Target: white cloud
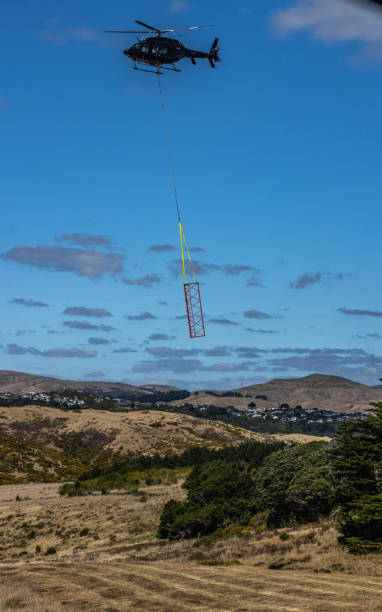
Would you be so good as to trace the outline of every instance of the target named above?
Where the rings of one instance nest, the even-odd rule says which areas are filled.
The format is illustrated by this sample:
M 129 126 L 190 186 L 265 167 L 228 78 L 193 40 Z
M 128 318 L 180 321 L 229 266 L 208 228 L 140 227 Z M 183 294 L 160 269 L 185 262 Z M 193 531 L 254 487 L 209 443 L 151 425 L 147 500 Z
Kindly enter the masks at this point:
M 186 12 L 190 10 L 191 8 L 191 4 L 185 0 L 172 0 L 169 7 L 168 11 L 171 13 L 175 13 Z
M 339 42 L 356 41 L 371 46 L 382 42 L 382 11 L 374 8 L 368 8 L 368 2 L 352 0 L 297 0 L 288 8 L 275 11 L 272 15 L 272 22 L 280 35 L 288 35 L 303 31 L 309 31 L 313 37 L 328 43 L 333 42 Z

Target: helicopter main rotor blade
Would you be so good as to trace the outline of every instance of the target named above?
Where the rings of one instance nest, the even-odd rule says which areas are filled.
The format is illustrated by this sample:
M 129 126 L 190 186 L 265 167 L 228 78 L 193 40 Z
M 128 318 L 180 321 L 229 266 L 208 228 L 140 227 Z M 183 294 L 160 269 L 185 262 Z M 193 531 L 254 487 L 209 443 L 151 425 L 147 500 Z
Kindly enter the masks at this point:
M 129 33 L 140 34 L 147 33 L 151 33 L 151 31 L 136 31 L 114 30 L 106 30 L 105 33 L 117 33 L 122 34 Z
M 164 29 L 162 30 L 155 28 L 138 20 L 135 20 L 136 23 L 148 29 L 143 31 L 127 30 L 105 30 L 104 33 L 132 34 L 149 34 L 153 32 L 160 34 L 171 33 L 189 30 L 194 30 L 209 27 L 215 27 L 215 24 L 188 27 L 184 28 Z
M 175 32 L 179 31 L 192 30 L 210 27 L 215 27 L 215 24 L 208 24 L 210 25 L 206 25 L 196 26 L 183 28 L 169 29 L 163 30 L 160 32 L 165 33 Z
M 136 23 L 142 26 L 147 28 L 152 31 L 154 31 L 158 33 L 162 33 L 162 31 L 157 28 L 153 27 L 142 22 L 138 20 L 135 20 L 135 24 Z

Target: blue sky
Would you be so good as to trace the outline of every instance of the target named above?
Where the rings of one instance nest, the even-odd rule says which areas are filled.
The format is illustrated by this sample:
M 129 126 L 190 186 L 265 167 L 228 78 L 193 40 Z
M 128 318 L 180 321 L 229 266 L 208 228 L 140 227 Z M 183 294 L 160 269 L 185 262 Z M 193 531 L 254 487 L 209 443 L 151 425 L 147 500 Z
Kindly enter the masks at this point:
M 341 375 L 375 385 L 382 373 L 382 347 L 379 250 L 381 221 L 382 15 L 346 0 L 265 0 L 261 2 L 173 1 L 121 2 L 41 0 L 37 3 L 3 1 L 2 6 L 0 85 L 0 191 L 2 215 L 0 253 L 1 286 L 0 368 L 70 378 L 88 378 L 171 384 L 193 388 L 231 388 L 276 377 L 295 377 L 316 372 Z M 214 23 L 216 27 L 182 34 L 182 43 L 194 49 L 208 50 L 215 35 L 221 39 L 221 62 L 214 71 L 201 59 L 196 68 L 186 59 L 177 65 L 183 72 L 162 76 L 184 230 L 197 266 L 205 315 L 206 338 L 191 340 L 188 335 L 179 258 L 178 230 L 156 76 L 132 71 L 129 60 L 121 53 L 135 38 L 102 34 L 105 28 L 133 28 L 135 18 L 162 28 Z

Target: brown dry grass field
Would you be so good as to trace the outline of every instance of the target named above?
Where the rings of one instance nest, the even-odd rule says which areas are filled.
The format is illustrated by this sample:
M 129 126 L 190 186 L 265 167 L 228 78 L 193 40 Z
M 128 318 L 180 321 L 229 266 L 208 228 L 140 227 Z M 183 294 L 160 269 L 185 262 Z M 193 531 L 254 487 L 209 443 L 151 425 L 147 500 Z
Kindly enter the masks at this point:
M 248 440 L 265 440 L 280 439 L 300 442 L 330 439 L 300 434 L 279 434 L 275 436 L 251 432 L 245 429 L 218 421 L 212 422 L 185 415 L 158 411 L 141 411 L 126 413 L 117 413 L 99 410 L 64 411 L 44 406 L 27 405 L 18 407 L 0 407 L 0 432 L 7 437 L 22 436 L 26 441 L 44 445 L 50 444 L 53 449 L 52 436 L 94 429 L 110 436 L 110 441 L 104 448 L 116 451 L 140 453 L 148 453 L 172 451 L 180 452 L 191 446 L 221 447 L 225 445 L 238 443 Z
M 136 610 L 172 612 L 181 611 L 230 611 L 363 612 L 382 611 L 382 556 L 374 554 L 358 557 L 351 556 L 336 545 L 336 529 L 330 521 L 225 540 L 206 546 L 193 547 L 194 541 L 188 540 L 172 543 L 154 538 L 159 516 L 163 504 L 170 498 L 183 499 L 185 494 L 179 483 L 166 486 L 142 487 L 136 495 L 117 492 L 104 496 L 100 495 L 72 498 L 60 498 L 55 484 L 39 484 L 2 486 L 0 491 L 0 611 L 26 610 L 34 612 L 89 611 L 125 611 Z M 57 552 L 46 556 L 48 548 L 55 548 Z M 279 539 L 282 532 L 288 534 L 287 539 Z

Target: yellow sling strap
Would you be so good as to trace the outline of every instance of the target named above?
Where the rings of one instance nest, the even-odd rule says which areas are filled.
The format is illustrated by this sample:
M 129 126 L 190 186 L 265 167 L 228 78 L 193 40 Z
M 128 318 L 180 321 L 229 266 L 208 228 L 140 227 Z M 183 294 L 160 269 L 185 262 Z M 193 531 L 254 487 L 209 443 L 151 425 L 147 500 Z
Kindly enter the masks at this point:
M 179 220 L 180 240 L 181 245 L 182 267 L 184 283 L 185 285 L 186 283 L 185 262 L 184 252 L 183 241 L 186 248 L 187 253 L 192 272 L 194 279 L 195 282 L 197 282 L 195 273 L 191 258 L 186 240 L 181 223 Z

